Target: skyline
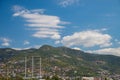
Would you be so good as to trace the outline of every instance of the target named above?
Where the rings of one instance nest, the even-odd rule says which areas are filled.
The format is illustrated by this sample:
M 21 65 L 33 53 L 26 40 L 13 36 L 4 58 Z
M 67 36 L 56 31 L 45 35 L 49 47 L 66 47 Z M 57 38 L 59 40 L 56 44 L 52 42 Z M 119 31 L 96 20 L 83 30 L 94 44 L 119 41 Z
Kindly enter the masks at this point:
M 90 0 L 92 1 L 86 0 L 47 0 L 49 1 L 41 0 L 15 0 L 17 1 L 9 0 L 1 0 L 0 3 L 0 7 L 2 11 L 0 13 L 0 27 L 1 25 L 0 34 L 0 47 L 3 48 L 9 47 L 15 49 L 21 49 L 38 48 L 45 44 L 51 45 L 54 46 L 64 46 L 79 50 L 82 50 L 88 52 L 100 54 L 108 54 L 113 55 L 120 56 L 120 37 L 119 33 L 120 25 L 120 1 L 118 0 Z

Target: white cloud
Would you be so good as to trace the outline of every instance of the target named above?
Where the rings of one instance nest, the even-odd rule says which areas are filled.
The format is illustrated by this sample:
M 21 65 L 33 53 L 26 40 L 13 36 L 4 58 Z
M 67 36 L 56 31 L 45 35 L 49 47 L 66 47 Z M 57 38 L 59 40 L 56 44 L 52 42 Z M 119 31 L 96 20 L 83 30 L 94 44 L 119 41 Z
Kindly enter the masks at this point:
M 57 0 L 59 1 L 59 5 L 63 6 L 61 7 L 66 7 L 79 2 L 79 0 Z
M 93 46 L 107 47 L 113 44 L 109 41 L 113 38 L 108 34 L 103 34 L 101 31 L 97 30 L 86 30 L 88 31 L 76 32 L 74 34 L 67 36 L 63 37 L 62 41 L 61 41 L 63 45 L 68 46 L 81 46 L 81 45 L 85 47 L 95 47 Z
M 29 47 L 25 47 L 27 48 L 13 48 L 11 49 L 18 50 L 27 50 L 31 48 Z
M 23 48 L 13 48 L 11 49 L 20 50 L 25 50 L 33 48 L 38 49 L 42 46 L 40 45 L 33 45 L 35 46 L 31 46 Z
M 3 46 L 7 47 L 11 45 L 10 44 L 9 42 L 6 42 L 2 43 L 2 47 Z
M 10 46 L 10 42 L 11 40 L 7 38 L 0 38 L 0 39 L 3 43 L 1 45 L 6 47 Z
M 73 49 L 78 50 L 82 50 L 78 47 L 74 47 Z
M 30 43 L 30 42 L 26 40 L 25 42 L 24 40 L 24 45 L 29 45 Z
M 97 50 L 91 51 L 87 51 L 87 52 L 99 54 L 111 55 L 120 56 L 120 47 L 116 48 L 108 48 Z
M 56 40 L 61 38 L 60 32 L 59 30 L 63 28 L 64 28 L 63 24 L 70 24 L 67 22 L 61 21 L 59 17 L 58 16 L 48 15 L 43 14 L 45 10 L 43 9 L 28 10 L 20 6 L 16 6 L 18 5 L 14 6 L 13 8 L 15 12 L 13 15 L 13 16 L 17 17 L 15 16 L 19 16 L 23 18 L 24 18 L 27 23 L 27 24 L 24 25 L 29 26 L 30 29 L 31 27 L 31 30 L 35 30 L 36 32 L 32 35 L 33 37 L 42 38 L 49 38 L 54 39 Z

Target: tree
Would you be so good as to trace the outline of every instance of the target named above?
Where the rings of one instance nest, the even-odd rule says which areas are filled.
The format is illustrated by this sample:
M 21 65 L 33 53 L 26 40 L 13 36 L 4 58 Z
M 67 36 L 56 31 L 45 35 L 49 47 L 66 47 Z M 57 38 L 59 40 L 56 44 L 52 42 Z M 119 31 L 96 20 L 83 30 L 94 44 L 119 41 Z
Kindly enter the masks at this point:
M 56 75 L 55 74 L 52 78 L 52 80 L 63 80 L 61 79 Z

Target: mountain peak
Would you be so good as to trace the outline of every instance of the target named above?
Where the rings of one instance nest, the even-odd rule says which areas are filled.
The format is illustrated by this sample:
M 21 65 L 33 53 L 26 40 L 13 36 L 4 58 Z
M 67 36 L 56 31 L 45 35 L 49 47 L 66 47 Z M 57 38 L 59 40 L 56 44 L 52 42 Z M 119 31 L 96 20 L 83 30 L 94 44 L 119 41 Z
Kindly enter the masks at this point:
M 44 45 L 39 48 L 45 50 L 49 50 L 54 47 L 49 45 L 48 45 Z

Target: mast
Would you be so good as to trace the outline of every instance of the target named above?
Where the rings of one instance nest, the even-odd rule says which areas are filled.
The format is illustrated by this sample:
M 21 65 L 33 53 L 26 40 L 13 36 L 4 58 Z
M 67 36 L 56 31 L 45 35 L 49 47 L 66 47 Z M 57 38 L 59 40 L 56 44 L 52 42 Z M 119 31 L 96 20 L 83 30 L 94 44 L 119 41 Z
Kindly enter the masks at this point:
M 34 78 L 34 57 L 32 55 L 32 78 Z
M 26 75 L 27 73 L 27 57 L 25 57 L 25 78 L 28 76 Z
M 41 56 L 40 59 L 40 71 L 39 76 L 41 79 Z

